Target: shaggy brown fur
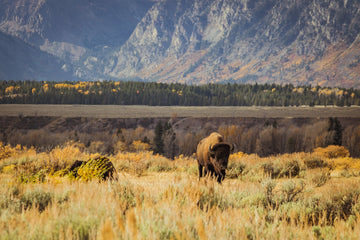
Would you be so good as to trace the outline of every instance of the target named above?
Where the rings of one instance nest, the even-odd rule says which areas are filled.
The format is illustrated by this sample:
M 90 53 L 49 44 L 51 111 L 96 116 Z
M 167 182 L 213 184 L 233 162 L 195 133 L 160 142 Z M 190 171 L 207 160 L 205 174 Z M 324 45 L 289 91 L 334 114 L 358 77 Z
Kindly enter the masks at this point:
M 225 143 L 221 134 L 214 132 L 207 137 L 201 140 L 198 145 L 196 154 L 197 158 L 199 173 L 199 180 L 203 175 L 205 176 L 208 174 L 215 177 L 219 183 L 225 178 L 226 170 L 230 153 L 234 150 L 234 145 L 227 143 Z

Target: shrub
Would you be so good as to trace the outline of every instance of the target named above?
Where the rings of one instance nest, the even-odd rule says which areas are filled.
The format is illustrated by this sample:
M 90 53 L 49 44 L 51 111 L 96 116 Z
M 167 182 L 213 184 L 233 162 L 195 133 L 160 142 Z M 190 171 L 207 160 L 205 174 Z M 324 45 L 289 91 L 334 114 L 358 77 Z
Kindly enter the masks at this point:
M 1 193 L 0 198 L 0 215 L 2 209 L 6 209 L 10 211 L 10 213 L 20 213 L 24 210 L 28 210 L 29 209 L 34 208 L 41 212 L 45 210 L 49 205 L 53 203 L 55 204 L 62 205 L 69 201 L 69 192 L 65 192 L 61 194 L 57 195 L 51 192 L 44 190 L 40 188 L 24 190 L 22 184 L 17 184 L 19 185 L 12 186 Z
M 305 187 L 305 183 L 302 181 L 298 184 L 297 185 L 294 181 L 288 180 L 290 181 L 286 181 L 283 183 L 281 191 L 282 191 L 282 199 L 280 199 L 284 202 L 290 202 L 297 201 L 298 199 L 298 195 L 303 192 Z
M 173 162 L 165 158 L 157 158 L 147 161 L 147 167 L 149 171 L 156 172 L 166 172 L 174 170 L 176 170 L 177 167 L 176 166 Z
M 89 156 L 83 153 L 84 145 L 78 142 L 68 141 L 70 142 L 68 142 L 62 146 L 58 146 L 51 150 L 47 157 L 48 158 L 46 163 L 45 163 L 52 173 L 60 170 L 64 169 L 70 165 L 77 159 L 87 159 L 90 157 Z
M 242 175 L 245 169 L 245 164 L 237 162 L 231 162 L 228 166 L 226 176 L 228 178 L 233 179 L 237 178 Z
M 4 166 L 2 170 L 3 173 L 11 173 L 16 169 L 16 165 L 14 164 L 9 164 L 11 165 Z
M 20 203 L 19 198 L 22 194 L 22 189 L 20 185 L 16 185 L 8 188 L 0 194 L 0 215 L 2 209 L 8 209 L 19 212 L 21 211 L 22 207 Z
M 301 180 L 299 184 L 291 180 L 286 181 L 282 184 L 281 188 L 277 188 L 277 190 L 275 190 L 277 184 L 275 180 L 268 178 L 270 179 L 266 179 L 262 182 L 262 186 L 264 189 L 264 193 L 266 197 L 266 200 L 263 205 L 265 208 L 270 206 L 270 207 L 278 209 L 281 205 L 292 202 L 295 202 L 299 200 L 299 194 L 303 193 L 303 192 L 305 188 L 305 183 Z
M 22 181 L 25 182 L 30 183 L 34 183 L 41 182 L 41 183 L 45 182 L 46 176 L 46 175 L 48 171 L 47 169 L 40 169 L 36 174 L 32 175 L 27 178 L 24 177 L 26 176 L 21 176 L 23 177 Z
M 101 156 L 96 158 L 88 160 L 79 167 L 76 172 L 77 176 L 77 179 L 85 180 L 87 181 L 96 178 L 100 180 L 114 179 L 116 171 L 114 166 L 111 161 L 107 157 Z
M 15 169 L 14 174 L 19 181 L 23 183 L 41 183 L 45 182 L 47 173 L 49 172 L 49 169 L 47 169 L 43 162 L 36 160 L 32 161 L 29 161 L 22 164 L 18 165 L 13 169 Z
M 349 157 L 349 152 L 345 147 L 341 146 L 334 145 L 330 145 L 325 148 L 317 147 L 319 148 L 314 149 L 314 153 L 320 156 L 327 158 L 334 158 L 345 157 Z
M 265 207 L 270 206 L 274 206 L 276 203 L 276 199 L 275 201 L 273 190 L 275 189 L 276 185 L 276 181 L 275 181 L 271 179 L 267 179 L 262 182 L 262 185 L 265 191 L 266 199 L 267 200 L 266 205 L 263 206 Z
M 286 161 L 282 168 L 280 172 L 280 177 L 286 176 L 287 177 L 295 177 L 299 175 L 300 171 L 301 170 L 300 165 L 298 161 L 294 159 L 295 160 Z
M 159 155 L 158 154 L 154 155 L 153 152 L 148 151 L 144 152 L 136 152 L 138 153 L 130 152 L 118 152 L 114 157 L 114 162 L 118 170 L 129 172 L 138 176 L 142 176 L 145 172 L 147 170 L 151 167 L 156 165 L 159 163 L 164 166 L 158 169 L 152 169 L 155 171 L 160 171 L 168 169 L 166 166 L 170 166 L 171 162 L 166 158 Z
M 316 238 L 317 239 L 322 239 L 321 236 L 321 227 L 317 226 L 313 226 L 312 231 L 312 232 Z
M 143 141 L 133 141 L 130 148 L 133 151 L 137 151 L 135 152 L 144 151 L 149 151 L 150 149 L 150 144 L 142 142 Z
M 231 161 L 237 160 L 247 156 L 247 154 L 240 151 L 232 154 L 230 154 L 229 159 Z
M 322 170 L 322 171 L 314 173 L 312 177 L 311 176 L 311 180 L 315 187 L 319 187 L 324 185 L 331 179 L 330 172 L 329 170 Z
M 217 192 L 215 190 L 213 186 L 212 187 L 208 187 L 200 189 L 200 197 L 197 203 L 197 205 L 200 209 L 204 211 L 208 211 L 215 207 L 220 208 L 218 209 L 223 210 L 229 207 L 229 203 Z
M 92 143 L 91 141 L 89 148 L 88 146 L 88 151 L 91 153 L 100 153 L 102 154 L 107 152 L 107 146 L 103 143 L 105 142 L 99 141 L 93 141 Z
M 198 166 L 194 164 L 195 165 L 190 165 L 187 169 L 186 167 L 186 172 L 191 175 L 195 175 L 198 176 Z
M 253 207 L 257 207 L 261 206 L 266 208 L 267 207 L 270 205 L 272 205 L 272 200 L 270 203 L 265 193 L 257 193 L 255 194 L 249 194 L 249 195 L 244 197 L 241 199 L 240 200 L 239 206 L 246 207 L 250 206 Z
M 280 169 L 275 164 L 271 162 L 266 162 L 262 164 L 261 167 L 264 173 L 264 174 L 268 175 L 272 178 L 274 178 L 278 177 L 280 173 Z
M 305 164 L 307 168 L 311 169 L 318 168 L 327 167 L 328 165 L 328 163 L 322 158 L 318 156 L 312 156 L 308 158 L 307 157 L 304 161 L 304 165 Z
M 328 199 L 311 198 L 304 202 L 306 216 L 310 223 L 315 225 L 324 224 L 333 224 L 336 219 L 338 220 L 341 219 L 346 220 L 352 215 L 356 215 L 360 214 L 356 210 L 356 208 L 360 194 L 358 190 L 350 192 L 339 192 L 334 194 Z
M 352 177 L 358 177 L 360 176 L 360 172 L 358 171 L 354 171 L 350 169 L 342 169 L 344 170 L 340 171 L 340 176 L 343 177 L 349 178 Z
M 172 170 L 175 169 L 175 168 L 167 164 L 158 164 L 156 165 L 151 165 L 153 166 L 149 167 L 149 171 L 158 172 L 167 172 Z
M 131 173 L 139 177 L 144 175 L 146 171 L 149 167 L 150 166 L 150 162 L 146 161 L 139 161 L 135 162 L 131 162 L 130 167 L 129 169 Z
M 266 162 L 261 165 L 261 167 L 264 173 L 272 178 L 289 177 L 295 177 L 299 175 L 301 170 L 300 164 L 297 160 L 293 159 L 295 160 L 288 160 L 280 162 L 280 161 L 274 163 L 272 162 Z
M 360 170 L 360 159 L 356 159 L 348 157 L 341 157 L 334 159 L 331 161 L 332 167 L 336 170 L 349 170 L 351 169 L 356 170 Z
M 25 194 L 21 196 L 20 201 L 21 206 L 22 206 L 25 210 L 30 208 L 33 207 L 37 208 L 40 212 L 44 211 L 47 206 L 52 202 L 53 198 L 53 194 L 49 192 L 44 191 L 40 189 L 36 189 L 36 190 L 28 192 L 25 192 Z
M 126 182 L 121 183 L 119 182 L 115 182 L 112 184 L 112 188 L 115 196 L 118 200 L 122 210 L 124 214 L 129 208 L 135 207 L 136 203 L 135 191 L 134 191 L 133 187 L 130 183 Z
M 13 148 L 9 145 L 4 145 L 1 141 L 0 144 L 0 160 L 5 159 L 18 154 L 21 150 L 21 146 L 19 145 L 18 145 L 14 148 Z
M 320 195 L 314 196 L 307 198 L 302 198 L 292 199 L 296 201 L 289 201 L 277 202 L 279 207 L 278 212 L 282 219 L 290 220 L 296 223 L 303 222 L 314 226 L 318 225 L 325 226 L 333 225 L 335 221 L 344 220 L 346 221 L 350 218 L 352 218 L 360 215 L 357 207 L 359 203 L 358 199 L 360 195 L 358 190 L 353 191 L 342 191 L 331 194 L 328 198 Z M 289 189 L 292 189 L 291 183 Z

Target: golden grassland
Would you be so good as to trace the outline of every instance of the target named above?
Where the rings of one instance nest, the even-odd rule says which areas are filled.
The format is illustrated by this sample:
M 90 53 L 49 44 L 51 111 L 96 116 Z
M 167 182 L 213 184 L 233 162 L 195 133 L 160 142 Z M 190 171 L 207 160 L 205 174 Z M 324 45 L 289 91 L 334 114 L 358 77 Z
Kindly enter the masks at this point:
M 256 155 L 248 155 L 240 152 L 231 154 L 226 178 L 221 185 L 209 178 L 199 179 L 195 158 L 180 155 L 173 161 L 149 151 L 126 152 L 120 151 L 114 155 L 107 156 L 113 163 L 117 172 L 117 180 L 100 181 L 96 177 L 89 181 L 79 180 L 70 175 L 62 174 L 75 160 L 86 160 L 98 156 L 84 152 L 82 144 L 71 142 L 47 152 L 39 152 L 32 148 L 16 147 L 0 144 L 0 239 L 360 239 L 360 159 L 351 158 L 345 148 L 336 146 L 315 149 L 314 153 L 297 153 L 261 158 Z

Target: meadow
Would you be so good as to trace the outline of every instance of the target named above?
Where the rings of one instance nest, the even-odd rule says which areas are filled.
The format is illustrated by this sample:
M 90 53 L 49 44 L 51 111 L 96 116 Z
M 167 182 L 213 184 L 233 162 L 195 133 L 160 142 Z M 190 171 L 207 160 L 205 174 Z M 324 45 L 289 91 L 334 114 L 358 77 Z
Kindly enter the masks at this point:
M 219 107 L 215 106 L 198 107 L 182 106 L 155 106 L 133 105 L 70 105 L 58 104 L 54 105 L 46 104 L 0 104 L 0 116 L 46 116 L 57 117 L 59 116 L 69 118 L 73 117 L 104 118 L 158 118 L 162 117 L 169 118 L 175 115 L 178 117 L 195 117 L 193 118 L 207 117 L 211 118 L 215 117 L 232 118 L 236 117 L 251 118 L 312 118 L 316 117 L 327 118 L 331 117 L 354 118 L 360 118 L 360 106 L 342 107 L 327 106 L 329 107 L 320 106 L 308 107 L 310 106 L 288 107 L 244 106 L 239 107 L 235 106 L 223 106 Z
M 76 177 L 65 172 L 75 160 L 86 160 L 95 158 L 100 154 L 87 152 L 82 144 L 75 142 L 70 142 L 46 151 L 20 146 L 0 145 L 0 239 L 360 239 L 360 159 L 349 157 L 349 153 L 344 147 L 334 146 L 314 149 L 311 153 L 292 153 L 261 158 L 254 154 L 249 155 L 239 152 L 231 154 L 226 178 L 221 185 L 210 178 L 198 179 L 197 163 L 193 156 L 187 157 L 180 155 L 172 161 L 160 155 L 138 148 L 132 151 L 119 151 L 106 156 L 115 166 L 117 179 L 102 181 L 93 174 L 91 178 Z

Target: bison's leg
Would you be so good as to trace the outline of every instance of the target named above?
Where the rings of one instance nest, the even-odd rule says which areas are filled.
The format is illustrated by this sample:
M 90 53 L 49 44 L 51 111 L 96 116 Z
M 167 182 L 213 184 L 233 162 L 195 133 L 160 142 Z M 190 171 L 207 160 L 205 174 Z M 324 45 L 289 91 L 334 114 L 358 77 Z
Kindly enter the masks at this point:
M 199 176 L 199 180 L 202 176 L 203 172 L 203 166 L 200 164 L 198 164 Z
M 208 167 L 208 165 L 204 166 L 204 177 L 208 176 L 208 175 L 211 171 Z
M 207 176 L 211 178 L 213 178 L 215 175 L 216 177 L 216 173 L 212 165 L 207 165 L 205 168 L 205 176 Z
M 221 183 L 224 178 L 222 175 L 218 174 L 217 175 L 217 182 L 220 183 Z
M 222 169 L 221 174 L 217 174 L 217 182 L 220 183 L 224 180 L 226 173 L 224 169 L 223 171 Z

